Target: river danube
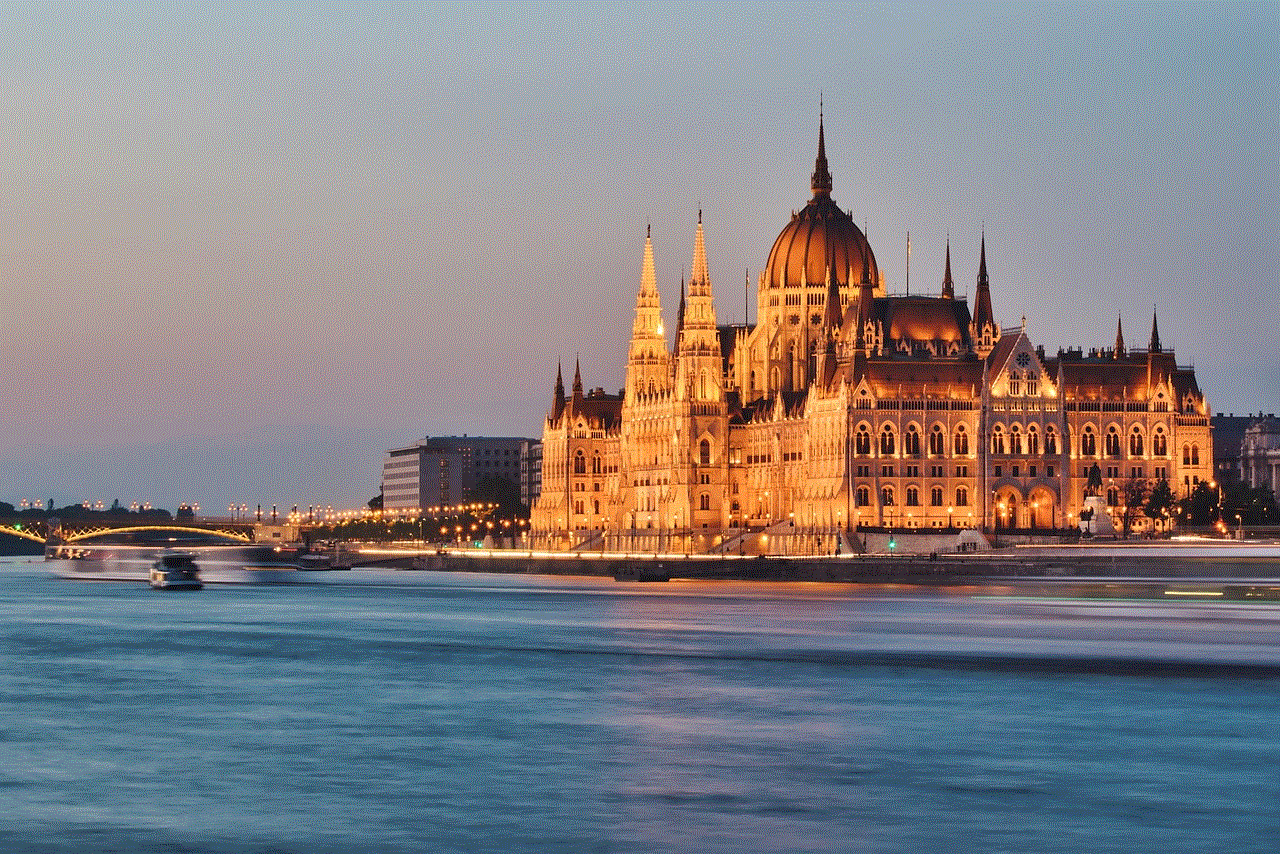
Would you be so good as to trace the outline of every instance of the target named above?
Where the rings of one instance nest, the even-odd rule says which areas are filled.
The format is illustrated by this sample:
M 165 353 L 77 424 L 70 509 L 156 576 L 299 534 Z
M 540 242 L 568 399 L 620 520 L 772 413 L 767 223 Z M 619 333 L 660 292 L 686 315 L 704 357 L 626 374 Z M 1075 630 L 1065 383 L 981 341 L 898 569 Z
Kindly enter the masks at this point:
M 605 579 L 368 571 L 319 573 L 306 585 L 212 585 L 199 592 L 157 592 L 140 583 L 55 580 L 44 562 L 0 560 L 0 695 L 0 850 L 31 852 L 917 852 L 1272 852 L 1280 819 L 1280 606 L 1273 602 L 1117 600 L 876 589 L 840 585 L 713 583 L 621 584 Z

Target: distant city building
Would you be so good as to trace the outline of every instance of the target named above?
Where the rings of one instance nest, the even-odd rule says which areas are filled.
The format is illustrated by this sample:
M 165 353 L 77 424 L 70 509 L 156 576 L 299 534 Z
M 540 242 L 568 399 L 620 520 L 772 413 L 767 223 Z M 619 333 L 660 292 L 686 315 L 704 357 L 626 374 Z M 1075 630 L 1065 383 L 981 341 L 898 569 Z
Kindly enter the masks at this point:
M 535 440 L 527 440 L 522 450 L 521 461 L 520 494 L 521 502 L 526 508 L 531 508 L 541 493 L 542 469 L 542 442 Z
M 1242 478 L 1241 461 L 1241 451 L 1246 430 L 1260 419 L 1261 415 L 1216 414 L 1211 417 L 1214 448 L 1215 478 L 1219 484 L 1230 485 L 1240 482 Z
M 1022 531 L 1071 528 L 1100 511 L 1119 519 L 1128 497 L 1163 480 L 1180 496 L 1215 476 L 1208 405 L 1191 367 L 1182 367 L 1161 343 L 1154 314 L 1146 348 L 1127 348 L 1118 321 L 1112 345 L 1047 353 L 1033 342 L 1027 324 L 1003 327 L 995 321 L 983 235 L 973 305 L 954 295 L 949 242 L 939 294 L 889 293 L 869 242 L 850 214 L 834 204 L 821 120 L 811 199 L 782 229 L 759 276 L 755 325 L 717 325 L 700 213 L 687 288 L 682 287 L 673 337 L 664 330 L 651 237 L 646 235 L 623 391 L 585 390 L 578 369 L 568 394 L 559 371 L 543 434 L 543 486 L 530 520 L 533 543 L 562 548 L 770 549 L 778 536 L 796 551 L 827 551 L 858 526 L 917 529 L 964 527 Z M 1084 288 L 1080 298 L 1094 305 L 1102 292 Z
M 1280 419 L 1269 413 L 1266 417 L 1259 416 L 1245 431 L 1240 448 L 1240 478 L 1252 488 L 1269 488 L 1274 495 L 1280 496 Z
M 513 492 L 520 489 L 522 452 L 533 440 L 520 437 L 464 437 L 430 437 L 410 446 L 388 451 L 384 461 L 382 484 L 384 510 L 398 510 L 468 503 L 477 499 L 477 489 L 486 478 L 505 479 Z

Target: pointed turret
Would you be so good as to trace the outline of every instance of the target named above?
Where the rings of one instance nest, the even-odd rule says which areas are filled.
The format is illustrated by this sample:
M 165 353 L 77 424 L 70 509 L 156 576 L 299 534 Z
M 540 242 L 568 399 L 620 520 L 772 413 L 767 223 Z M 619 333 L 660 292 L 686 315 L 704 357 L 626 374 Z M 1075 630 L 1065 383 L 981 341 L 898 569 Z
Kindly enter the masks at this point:
M 685 282 L 682 276 L 680 290 L 680 299 L 678 307 L 673 349 L 679 350 L 681 336 L 684 329 L 684 321 L 686 309 L 686 297 Z
M 984 359 L 990 354 L 1000 337 L 1000 329 L 994 320 L 990 297 L 989 280 L 985 255 L 985 231 L 981 238 L 980 261 L 974 311 L 971 328 L 971 337 L 974 343 L 975 352 Z
M 575 359 L 575 374 L 573 384 L 573 397 L 575 401 L 579 401 L 583 398 L 584 394 L 583 386 L 580 371 L 580 364 L 578 359 Z
M 942 297 L 945 299 L 954 299 L 954 287 L 952 278 L 949 242 L 949 237 L 946 244 L 946 252 L 944 278 L 942 286 Z
M 820 195 L 829 195 L 832 188 L 832 177 L 829 171 L 825 150 L 825 145 L 822 110 L 820 105 L 820 121 L 818 151 L 811 183 L 811 187 L 816 197 Z
M 1117 360 L 1122 359 L 1125 355 L 1125 348 L 1122 330 L 1121 318 L 1118 315 L 1116 338 L 1113 354 L 1113 358 Z
M 1158 332 L 1156 313 L 1153 306 L 1153 316 L 1151 334 L 1148 350 L 1152 353 L 1158 353 L 1162 352 L 1162 348 Z
M 713 294 L 709 275 L 701 211 L 695 233 L 695 243 L 686 300 L 682 298 L 681 319 L 677 345 L 677 391 L 701 400 L 719 400 L 723 370 L 717 330 Z
M 565 409 L 566 401 L 565 389 L 562 377 L 562 367 L 558 361 L 557 368 L 557 374 L 554 392 L 551 420 L 556 421 L 559 419 Z
M 841 326 L 843 315 L 840 297 L 839 282 L 834 270 L 828 267 L 828 287 L 823 324 L 824 328 L 827 332 L 828 337 L 833 337 Z
M 632 336 L 629 348 L 626 387 L 627 397 L 634 401 L 637 394 L 657 393 L 670 388 L 670 363 L 662 320 L 660 298 L 657 286 L 651 230 L 647 228 L 646 232 L 641 280 L 637 294 Z

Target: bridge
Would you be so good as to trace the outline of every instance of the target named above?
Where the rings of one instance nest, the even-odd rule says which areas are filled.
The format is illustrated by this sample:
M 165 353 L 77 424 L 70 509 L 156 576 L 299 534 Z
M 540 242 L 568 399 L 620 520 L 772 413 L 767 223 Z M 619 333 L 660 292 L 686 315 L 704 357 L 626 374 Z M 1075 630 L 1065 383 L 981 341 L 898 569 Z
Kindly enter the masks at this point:
M 104 537 L 153 533 L 174 535 L 217 536 L 232 542 L 252 543 L 263 539 L 256 536 L 261 527 L 275 532 L 283 526 L 277 525 L 268 526 L 247 522 L 241 523 L 220 519 L 208 519 L 163 521 L 135 523 L 131 521 L 114 522 L 103 520 L 69 520 L 51 523 L 47 520 L 0 519 L 0 535 L 8 535 L 40 544 L 85 542 Z M 278 532 L 273 538 L 280 539 Z

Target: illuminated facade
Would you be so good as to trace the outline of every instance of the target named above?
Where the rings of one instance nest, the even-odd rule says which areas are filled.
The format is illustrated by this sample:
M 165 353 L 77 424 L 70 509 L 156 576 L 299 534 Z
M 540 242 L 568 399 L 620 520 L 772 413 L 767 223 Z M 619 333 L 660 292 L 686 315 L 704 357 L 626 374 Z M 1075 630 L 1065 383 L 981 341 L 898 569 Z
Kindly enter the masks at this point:
M 1002 328 L 994 319 L 983 237 L 973 308 L 954 295 L 949 244 L 939 295 L 889 295 L 866 236 L 832 198 L 821 122 L 811 201 L 781 230 L 759 279 L 755 325 L 717 325 L 701 215 L 696 228 L 690 276 L 670 343 L 664 331 L 651 237 L 647 233 L 624 386 L 619 395 L 584 390 L 579 370 L 568 394 L 558 374 L 552 408 L 544 424 L 542 493 L 532 510 L 532 542 L 551 548 L 666 549 L 706 552 L 758 549 L 765 533 L 786 552 L 828 552 L 854 528 L 927 529 L 966 527 L 1027 531 L 1074 527 L 1089 495 L 1118 515 L 1132 484 L 1166 480 L 1178 495 L 1214 474 L 1208 407 L 1193 374 L 1161 346 L 1154 316 L 1147 348 L 1127 349 L 1118 324 L 1113 347 L 1046 354 L 1021 326 Z

